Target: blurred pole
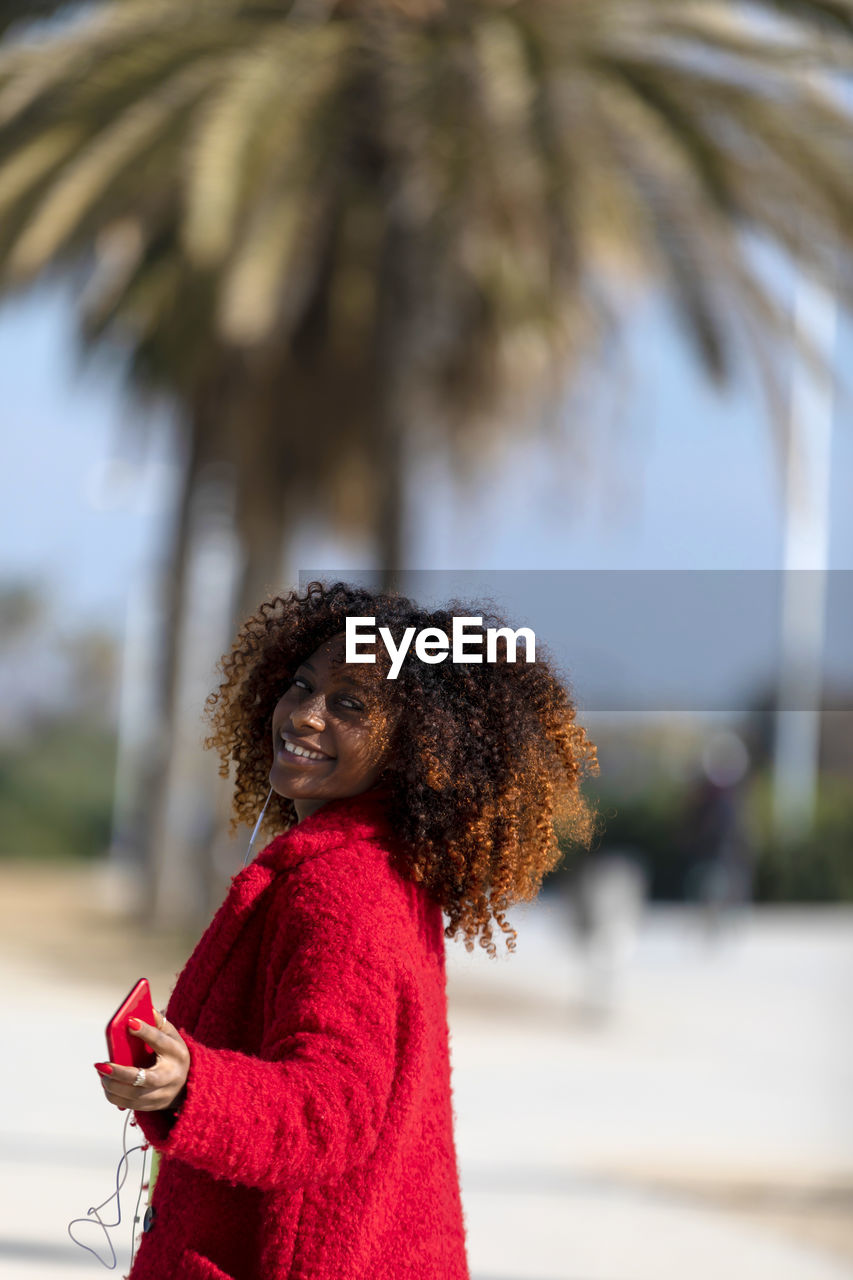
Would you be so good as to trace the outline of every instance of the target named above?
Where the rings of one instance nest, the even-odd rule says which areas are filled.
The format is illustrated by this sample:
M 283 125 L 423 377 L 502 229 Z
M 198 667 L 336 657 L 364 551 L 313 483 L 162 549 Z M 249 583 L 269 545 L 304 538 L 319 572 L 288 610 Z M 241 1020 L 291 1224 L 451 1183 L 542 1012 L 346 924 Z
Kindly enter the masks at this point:
M 115 910 L 138 909 L 142 903 L 146 878 L 145 853 L 141 836 L 145 818 L 145 779 L 148 759 L 155 748 L 159 727 L 156 711 L 157 663 L 162 625 L 158 569 L 149 549 L 142 554 L 128 581 L 117 712 L 117 739 L 110 840 L 107 862 L 102 879 L 102 892 L 106 905 Z M 158 437 L 149 447 L 137 477 L 137 510 L 149 516 L 153 529 L 161 526 L 175 501 L 180 472 L 169 456 L 170 427 L 167 423 L 165 438 Z
M 808 833 L 813 823 L 818 780 L 822 674 L 827 585 L 832 434 L 835 396 L 834 353 L 838 311 L 832 291 L 818 280 L 799 271 L 795 287 L 794 322 L 797 340 L 809 339 L 826 366 L 822 372 L 810 367 L 802 355 L 796 355 L 793 369 L 787 464 L 786 509 L 780 666 L 775 728 L 772 818 L 775 837 L 786 844 Z
M 234 477 L 226 464 L 210 464 L 201 472 L 192 504 L 190 546 L 185 602 L 178 639 L 176 711 L 164 805 L 153 869 L 153 917 L 164 926 L 195 927 L 207 921 L 210 906 L 209 857 L 219 783 L 217 756 L 201 747 L 207 729 L 203 714 L 206 696 L 218 682 L 214 668 L 230 644 L 230 629 L 240 556 L 234 529 Z
M 120 676 L 116 757 L 110 843 L 108 855 L 108 892 L 111 904 L 117 907 L 135 904 L 141 891 L 144 870 L 137 838 L 138 809 L 140 802 L 139 778 L 142 760 L 154 734 L 151 693 L 153 678 L 152 656 L 156 649 L 157 613 L 154 582 L 151 573 L 143 569 L 127 596 Z

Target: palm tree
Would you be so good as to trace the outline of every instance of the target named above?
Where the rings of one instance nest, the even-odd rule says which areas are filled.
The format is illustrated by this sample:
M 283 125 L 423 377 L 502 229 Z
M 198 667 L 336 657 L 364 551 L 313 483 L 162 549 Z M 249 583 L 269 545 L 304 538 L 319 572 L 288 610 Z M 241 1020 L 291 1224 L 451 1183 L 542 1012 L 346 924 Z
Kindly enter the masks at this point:
M 750 348 L 774 402 L 790 331 L 786 310 L 755 266 L 752 240 L 768 241 L 851 293 L 847 256 L 853 227 L 850 121 L 827 73 L 850 68 L 853 10 L 849 0 L 782 0 L 749 6 L 679 0 L 222 0 L 106 0 L 0 50 L 0 288 L 19 289 L 47 271 L 73 270 L 90 278 L 80 306 L 85 338 L 125 348 L 134 388 L 163 387 L 182 408 L 188 464 L 173 548 L 171 636 L 179 622 L 192 496 L 208 462 L 224 461 L 232 468 L 246 565 L 235 611 L 242 617 L 274 578 L 287 527 L 307 510 L 330 511 L 332 496 L 345 500 L 348 521 L 373 523 L 390 577 L 400 568 L 404 448 L 412 433 L 431 431 L 468 467 L 499 424 L 517 430 L 527 395 L 563 390 L 606 333 L 619 329 L 625 276 L 667 289 L 703 368 L 720 382 L 733 372 L 742 345 Z M 61 11 L 61 5 L 5 2 L 0 22 Z M 164 724 L 174 715 L 174 641 L 161 690 Z

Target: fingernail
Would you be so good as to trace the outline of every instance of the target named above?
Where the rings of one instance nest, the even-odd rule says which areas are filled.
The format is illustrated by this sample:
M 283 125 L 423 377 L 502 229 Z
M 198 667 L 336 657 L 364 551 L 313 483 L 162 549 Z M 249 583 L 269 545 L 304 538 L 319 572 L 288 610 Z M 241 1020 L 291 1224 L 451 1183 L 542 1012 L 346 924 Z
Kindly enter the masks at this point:
M 109 1075 L 113 1074 L 113 1067 L 108 1063 L 95 1063 L 94 1065 L 96 1070 L 102 1075 Z
M 136 1031 L 140 1029 L 141 1023 L 140 1018 L 132 1017 L 128 1020 L 128 1024 L 131 1030 Z

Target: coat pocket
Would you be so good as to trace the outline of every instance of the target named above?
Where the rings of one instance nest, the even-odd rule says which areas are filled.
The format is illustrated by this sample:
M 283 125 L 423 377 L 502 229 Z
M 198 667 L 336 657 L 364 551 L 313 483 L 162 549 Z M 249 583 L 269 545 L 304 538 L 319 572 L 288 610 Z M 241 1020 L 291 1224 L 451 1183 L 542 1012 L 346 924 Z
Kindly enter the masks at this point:
M 182 1255 L 180 1268 L 177 1275 L 181 1280 L 233 1280 L 228 1274 L 211 1261 L 193 1249 L 186 1249 Z

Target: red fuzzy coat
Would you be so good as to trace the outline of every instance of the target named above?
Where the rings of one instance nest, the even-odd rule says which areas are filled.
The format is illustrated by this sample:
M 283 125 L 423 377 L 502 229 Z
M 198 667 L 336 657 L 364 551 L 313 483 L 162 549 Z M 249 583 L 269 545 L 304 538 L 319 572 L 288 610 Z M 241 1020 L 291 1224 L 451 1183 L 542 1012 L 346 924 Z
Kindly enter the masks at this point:
M 178 1112 L 136 1112 L 140 1128 L 163 1156 L 153 1199 L 154 1215 L 130 1274 L 136 1280 L 469 1280 L 453 1127 L 442 911 L 419 886 L 397 874 L 388 860 L 393 841 L 377 792 L 329 803 L 272 842 L 240 873 L 179 978 L 166 1013 L 187 1041 L 192 1056 L 185 1099 Z

